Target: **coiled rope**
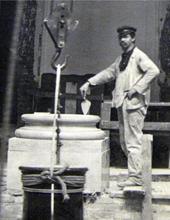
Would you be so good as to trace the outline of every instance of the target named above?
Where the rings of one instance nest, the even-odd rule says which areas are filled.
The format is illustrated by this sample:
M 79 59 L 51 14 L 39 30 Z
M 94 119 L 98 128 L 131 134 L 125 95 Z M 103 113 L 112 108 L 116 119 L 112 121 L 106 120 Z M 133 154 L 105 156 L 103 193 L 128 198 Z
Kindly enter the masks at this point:
M 51 190 L 49 189 L 36 189 L 31 187 L 35 187 L 34 186 L 46 183 L 50 185 L 51 184 L 59 184 L 59 185 L 61 188 L 61 190 L 57 190 L 55 189 L 54 188 L 53 193 L 61 193 L 63 196 L 63 201 L 69 200 L 70 198 L 71 197 L 67 194 L 70 193 L 75 193 L 82 192 L 85 181 L 85 176 L 75 175 L 61 175 L 68 169 L 63 169 L 63 168 L 59 170 L 53 172 L 53 176 L 51 176 L 50 171 L 51 170 L 44 170 L 39 174 L 24 174 L 22 175 L 22 179 L 23 183 L 24 191 L 31 192 L 51 193 Z

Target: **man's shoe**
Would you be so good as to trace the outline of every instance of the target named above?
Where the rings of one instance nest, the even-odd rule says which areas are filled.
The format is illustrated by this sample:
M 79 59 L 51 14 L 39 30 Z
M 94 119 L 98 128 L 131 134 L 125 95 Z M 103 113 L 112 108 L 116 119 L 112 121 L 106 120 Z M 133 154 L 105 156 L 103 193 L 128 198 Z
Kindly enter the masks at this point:
M 134 181 L 130 180 L 132 179 L 128 179 L 125 181 L 117 183 L 118 187 L 125 188 L 123 187 L 132 186 L 142 186 L 142 183 L 138 183 Z

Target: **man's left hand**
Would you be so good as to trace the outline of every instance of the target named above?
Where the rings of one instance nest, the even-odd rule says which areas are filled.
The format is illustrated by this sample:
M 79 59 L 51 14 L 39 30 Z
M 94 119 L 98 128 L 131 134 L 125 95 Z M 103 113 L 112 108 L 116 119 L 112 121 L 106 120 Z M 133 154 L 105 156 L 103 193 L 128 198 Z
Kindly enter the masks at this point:
M 127 94 L 128 99 L 132 99 L 133 96 L 137 93 L 136 89 L 133 89 L 129 90 L 129 92 Z

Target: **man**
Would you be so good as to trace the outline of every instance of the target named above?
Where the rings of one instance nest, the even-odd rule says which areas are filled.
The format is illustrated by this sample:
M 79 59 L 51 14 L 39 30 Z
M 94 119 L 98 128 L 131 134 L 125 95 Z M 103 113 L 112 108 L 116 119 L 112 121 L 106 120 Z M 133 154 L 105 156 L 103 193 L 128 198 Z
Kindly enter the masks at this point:
M 104 70 L 89 79 L 80 89 L 81 95 L 85 98 L 88 89 L 90 85 L 99 85 L 114 80 L 115 82 L 115 87 L 112 94 L 113 96 L 113 107 L 117 108 L 119 123 L 120 144 L 123 151 L 127 157 L 128 167 L 128 179 L 125 181 L 118 184 L 121 187 L 137 185 L 142 185 L 142 139 L 142 131 L 144 123 L 144 119 L 147 111 L 147 107 L 150 100 L 150 87 L 151 83 L 159 73 L 159 69 L 151 60 L 147 55 L 135 46 L 135 40 L 136 28 L 129 26 L 124 26 L 117 29 L 119 41 L 119 43 L 123 51 L 122 55 L 117 58 L 114 63 Z

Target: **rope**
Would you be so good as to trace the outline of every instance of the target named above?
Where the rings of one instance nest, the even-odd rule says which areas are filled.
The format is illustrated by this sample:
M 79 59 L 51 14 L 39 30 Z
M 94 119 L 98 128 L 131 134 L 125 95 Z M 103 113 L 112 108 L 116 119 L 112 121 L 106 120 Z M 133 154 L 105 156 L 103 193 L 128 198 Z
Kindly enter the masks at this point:
M 57 65 L 56 74 L 55 91 L 54 109 L 53 127 L 52 145 L 51 150 L 50 168 L 50 174 L 51 178 L 52 178 L 54 170 L 54 165 L 56 162 L 56 161 L 54 161 L 59 158 L 54 157 L 56 156 L 56 145 L 58 148 L 58 144 L 56 144 L 56 141 L 58 142 L 58 140 L 56 140 L 56 122 L 57 118 L 58 120 L 57 110 L 59 95 L 60 78 L 61 74 L 61 66 L 59 65 Z M 54 193 L 52 193 L 54 189 L 54 184 L 51 184 L 51 220 L 55 219 L 54 218 Z M 63 197 L 65 192 L 63 190 Z M 57 160 L 57 163 L 59 163 L 59 161 Z M 60 153 L 59 151 L 58 154 Z
M 25 192 L 40 193 L 47 193 L 47 194 L 51 193 L 51 189 L 36 189 L 38 188 L 34 189 L 36 188 L 23 187 L 23 188 Z M 80 189 L 68 189 L 67 192 L 69 193 L 73 193 L 71 194 L 75 193 L 79 193 L 83 192 L 83 188 L 78 188 Z M 55 189 L 54 191 L 53 189 L 53 193 L 58 194 L 60 194 L 61 193 L 62 195 L 62 191 L 60 190 Z
M 52 178 L 49 178 L 49 176 L 45 178 L 43 177 L 39 174 L 26 174 L 28 175 L 23 175 L 22 179 L 24 187 L 25 186 L 32 186 L 44 183 L 53 183 L 53 180 L 57 177 L 53 175 Z M 62 176 L 63 181 L 68 185 L 73 187 L 80 187 L 83 183 L 84 185 L 85 179 L 85 177 L 83 176 L 77 176 L 73 175 L 75 176 Z
M 61 186 L 61 190 L 58 190 L 62 193 L 63 197 L 63 201 L 71 199 L 69 198 L 67 186 L 70 187 L 78 188 L 82 188 L 85 182 L 85 177 L 83 176 L 76 176 L 78 175 L 70 176 L 60 176 L 58 175 L 62 175 L 66 168 L 62 168 L 62 169 L 53 172 L 53 176 L 51 176 L 51 174 L 49 170 L 45 170 L 43 171 L 39 174 L 26 174 L 22 175 L 23 187 L 28 190 L 29 189 L 35 191 L 39 189 L 28 188 L 27 186 L 33 186 L 44 183 L 53 184 L 58 184 Z M 54 193 L 55 190 L 51 189 L 52 190 L 42 189 L 40 190 L 44 191 L 44 190 L 49 192 Z M 78 190 L 80 189 L 76 189 L 74 190 Z M 73 189 L 68 189 L 71 190 Z

